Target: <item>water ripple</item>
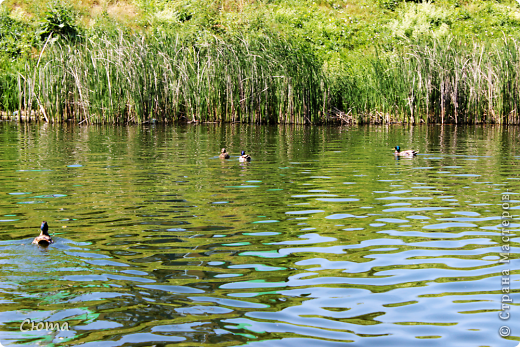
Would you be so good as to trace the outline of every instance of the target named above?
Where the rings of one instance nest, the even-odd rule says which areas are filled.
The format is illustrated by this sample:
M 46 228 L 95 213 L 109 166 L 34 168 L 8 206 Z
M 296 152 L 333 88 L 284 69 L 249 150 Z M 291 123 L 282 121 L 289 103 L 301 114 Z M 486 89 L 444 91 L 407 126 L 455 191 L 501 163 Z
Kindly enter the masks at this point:
M 515 322 L 520 246 L 520 224 L 517 220 L 520 200 L 518 132 L 516 128 L 443 126 L 389 127 L 262 127 L 239 125 L 72 127 L 68 125 L 32 124 L 25 127 L 0 121 L 0 194 L 4 197 L 0 203 L 0 344 L 5 345 L 102 346 L 159 345 L 342 346 L 350 343 L 354 346 L 517 346 L 520 336 L 513 326 Z M 20 324 L 25 320 L 69 323 L 69 331 L 20 331 Z M 31 243 L 43 219 L 47 221 L 55 243 L 45 250 Z M 395 160 L 391 148 L 397 144 L 416 147 L 424 154 L 410 160 Z M 499 317 L 506 282 L 513 300 L 510 321 L 502 321 Z M 249 165 L 240 165 L 235 157 L 244 148 L 256 159 Z M 236 160 L 216 160 L 221 147 L 225 146 Z M 510 338 L 500 338 L 499 329 L 506 324 L 513 327 Z M 502 224 L 504 210 L 512 216 L 506 234 Z M 508 207 L 503 206 L 502 195 L 509 194 Z

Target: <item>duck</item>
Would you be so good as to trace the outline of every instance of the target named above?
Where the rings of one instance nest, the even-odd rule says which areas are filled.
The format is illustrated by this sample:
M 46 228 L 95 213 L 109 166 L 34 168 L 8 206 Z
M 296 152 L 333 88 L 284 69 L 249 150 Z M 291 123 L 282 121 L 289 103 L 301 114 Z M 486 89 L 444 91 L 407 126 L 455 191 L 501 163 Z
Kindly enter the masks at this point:
M 48 225 L 46 221 L 43 221 L 41 225 L 41 232 L 39 236 L 34 239 L 33 244 L 37 244 L 41 246 L 46 247 L 53 243 L 54 243 L 48 232 Z
M 239 161 L 242 162 L 247 162 L 251 161 L 251 159 L 250 155 L 245 154 L 245 151 L 241 151 L 241 156 L 239 157 Z
M 222 147 L 221 152 L 219 156 L 220 159 L 229 159 L 230 157 L 231 156 L 227 153 L 225 148 L 223 148 Z
M 415 150 L 407 150 L 401 151 L 400 146 L 398 146 L 394 147 L 395 150 L 394 155 L 398 157 L 408 157 L 410 158 L 415 156 L 419 152 Z

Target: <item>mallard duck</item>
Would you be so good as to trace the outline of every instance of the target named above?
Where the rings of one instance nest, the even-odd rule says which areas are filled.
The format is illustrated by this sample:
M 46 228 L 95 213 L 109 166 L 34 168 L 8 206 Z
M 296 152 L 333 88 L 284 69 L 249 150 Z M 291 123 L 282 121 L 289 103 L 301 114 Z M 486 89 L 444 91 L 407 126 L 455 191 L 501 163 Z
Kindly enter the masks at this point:
M 409 150 L 401 151 L 400 146 L 397 146 L 393 149 L 395 149 L 394 155 L 396 156 L 403 157 L 414 157 L 418 152 L 419 151 L 413 150 Z
M 227 153 L 225 148 L 222 148 L 221 151 L 221 155 L 220 153 L 219 158 L 224 159 L 229 159 L 230 157 L 231 156 Z
M 37 244 L 41 246 L 46 247 L 50 244 L 54 243 L 48 232 L 48 225 L 46 221 L 43 221 L 41 225 L 41 232 L 39 236 L 34 239 L 33 244 Z
M 239 157 L 239 161 L 242 162 L 247 162 L 251 161 L 251 157 L 249 155 L 245 154 L 245 151 L 241 151 L 241 156 Z

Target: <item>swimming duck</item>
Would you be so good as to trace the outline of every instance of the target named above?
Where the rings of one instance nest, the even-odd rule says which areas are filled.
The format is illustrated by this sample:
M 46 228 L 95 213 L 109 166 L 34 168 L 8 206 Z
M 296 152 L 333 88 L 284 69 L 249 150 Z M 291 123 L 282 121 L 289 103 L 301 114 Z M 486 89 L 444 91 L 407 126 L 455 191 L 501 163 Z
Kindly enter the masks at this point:
M 37 244 L 41 246 L 46 247 L 50 244 L 54 243 L 48 232 L 48 225 L 46 221 L 43 221 L 41 225 L 41 232 L 39 236 L 34 239 L 33 244 Z
M 247 162 L 251 161 L 251 157 L 249 155 L 245 154 L 245 151 L 241 151 L 241 156 L 239 157 L 239 161 L 242 162 Z
M 401 151 L 400 146 L 397 146 L 393 149 L 395 149 L 394 155 L 396 156 L 403 157 L 414 157 L 418 152 L 419 151 L 413 150 L 409 150 Z
M 229 159 L 230 157 L 231 156 L 227 153 L 225 148 L 222 148 L 221 153 L 219 156 L 219 158 L 224 159 Z

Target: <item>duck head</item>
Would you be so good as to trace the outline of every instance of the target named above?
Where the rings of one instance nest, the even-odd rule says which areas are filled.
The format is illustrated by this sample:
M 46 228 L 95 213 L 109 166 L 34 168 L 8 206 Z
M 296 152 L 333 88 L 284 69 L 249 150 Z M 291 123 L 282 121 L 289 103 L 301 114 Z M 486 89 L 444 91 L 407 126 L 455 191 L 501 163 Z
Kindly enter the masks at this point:
M 245 155 L 245 151 L 242 150 L 241 153 L 242 156 Z
M 224 148 L 222 148 L 221 151 L 222 154 L 226 153 L 226 149 Z
M 41 225 L 41 231 L 43 235 L 45 235 L 50 236 L 48 232 L 48 225 L 46 221 L 43 221 Z
M 400 151 L 400 146 L 396 146 L 395 149 L 399 154 Z

